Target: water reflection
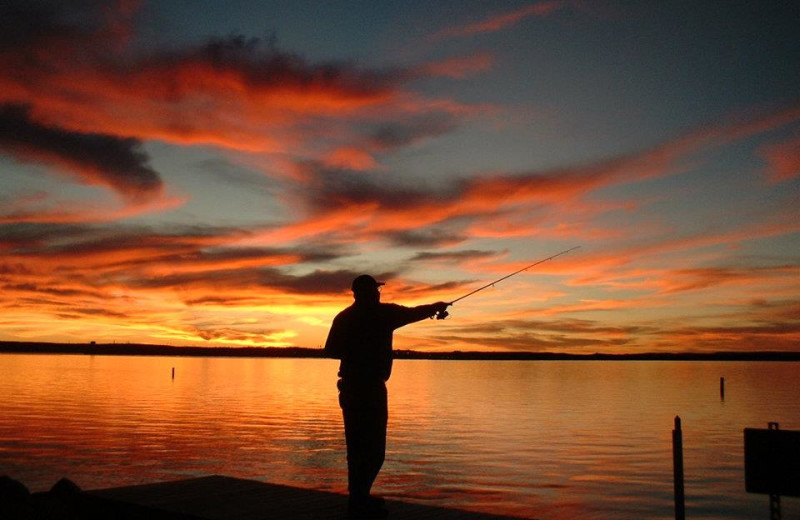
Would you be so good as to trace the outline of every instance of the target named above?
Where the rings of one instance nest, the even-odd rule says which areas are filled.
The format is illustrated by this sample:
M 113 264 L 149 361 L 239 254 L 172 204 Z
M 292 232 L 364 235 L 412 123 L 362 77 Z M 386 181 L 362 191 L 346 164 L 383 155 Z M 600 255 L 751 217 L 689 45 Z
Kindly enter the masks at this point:
M 672 518 L 671 429 L 674 415 L 683 417 L 688 517 L 712 518 L 765 518 L 766 497 L 745 494 L 743 480 L 742 429 L 779 421 L 782 429 L 800 429 L 797 363 L 546 362 L 475 362 L 397 361 L 389 386 L 391 411 L 387 462 L 376 486 L 385 495 L 480 510 L 546 518 Z M 68 476 L 86 489 L 218 473 L 343 492 L 346 485 L 343 437 L 335 387 L 337 362 L 328 360 L 2 355 L 0 359 L 0 447 L 0 472 L 20 479 L 35 491 L 49 488 L 60 476 Z M 784 517 L 800 516 L 797 499 L 784 499 Z M 720 400 L 719 377 L 726 375 L 726 400 Z

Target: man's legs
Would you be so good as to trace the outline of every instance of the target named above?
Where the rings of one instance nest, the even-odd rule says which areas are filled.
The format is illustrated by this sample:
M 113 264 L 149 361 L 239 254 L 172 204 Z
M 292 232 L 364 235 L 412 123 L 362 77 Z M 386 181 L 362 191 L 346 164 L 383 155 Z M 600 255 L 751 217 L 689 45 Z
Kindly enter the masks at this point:
M 356 390 L 340 384 L 340 402 L 343 412 L 347 450 L 348 472 L 348 486 L 351 508 L 370 508 L 377 505 L 370 498 L 370 490 L 379 473 L 385 459 L 386 437 L 388 414 L 385 385 L 381 384 L 379 388 L 370 388 L 366 395 L 363 388 Z
M 347 447 L 348 473 L 348 486 L 351 497 L 364 498 L 368 497 L 372 486 L 379 473 L 385 458 L 386 434 L 387 415 L 385 410 L 365 408 L 344 408 L 343 412 Z

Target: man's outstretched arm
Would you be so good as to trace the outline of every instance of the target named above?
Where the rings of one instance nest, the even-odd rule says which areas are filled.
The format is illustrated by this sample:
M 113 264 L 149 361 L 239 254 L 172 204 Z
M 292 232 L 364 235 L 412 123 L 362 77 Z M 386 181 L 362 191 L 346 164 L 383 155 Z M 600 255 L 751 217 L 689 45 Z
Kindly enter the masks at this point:
M 398 306 L 402 311 L 398 313 L 398 321 L 395 328 L 398 328 L 408 324 L 430 318 L 441 312 L 445 311 L 449 304 L 445 302 L 437 302 L 435 303 L 413 307 L 406 307 Z

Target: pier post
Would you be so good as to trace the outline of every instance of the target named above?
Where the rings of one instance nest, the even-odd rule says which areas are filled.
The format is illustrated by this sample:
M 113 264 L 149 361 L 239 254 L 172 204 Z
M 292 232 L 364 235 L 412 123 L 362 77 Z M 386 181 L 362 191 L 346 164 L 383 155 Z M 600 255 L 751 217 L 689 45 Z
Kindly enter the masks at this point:
M 780 495 L 776 492 L 774 492 L 769 494 L 770 520 L 781 520 L 782 517 Z M 779 430 L 779 422 L 768 422 L 768 429 L 774 431 Z
M 681 420 L 677 415 L 674 420 L 674 429 L 672 433 L 673 443 L 673 463 L 674 485 L 675 520 L 685 520 L 684 474 L 683 461 L 683 450 Z
M 174 381 L 175 373 L 175 369 L 176 368 L 172 367 L 171 376 L 171 377 Z
M 724 401 L 725 399 L 725 379 L 724 377 L 720 377 L 720 399 Z

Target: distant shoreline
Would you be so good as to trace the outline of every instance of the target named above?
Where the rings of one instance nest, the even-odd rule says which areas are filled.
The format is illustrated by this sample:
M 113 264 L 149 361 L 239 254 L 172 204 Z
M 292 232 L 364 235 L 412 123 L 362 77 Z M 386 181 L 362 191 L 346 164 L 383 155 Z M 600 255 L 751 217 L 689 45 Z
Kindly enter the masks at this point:
M 66 343 L 14 342 L 2 341 L 0 345 L 0 353 L 65 354 L 136 356 L 160 356 L 280 358 L 325 358 L 323 350 L 298 347 L 180 347 L 173 346 L 126 343 L 99 344 L 91 343 Z M 800 352 L 729 352 L 695 353 L 585 354 L 522 352 L 423 352 L 404 350 L 396 350 L 395 359 L 466 360 L 497 361 L 552 360 L 653 361 L 800 361 Z

